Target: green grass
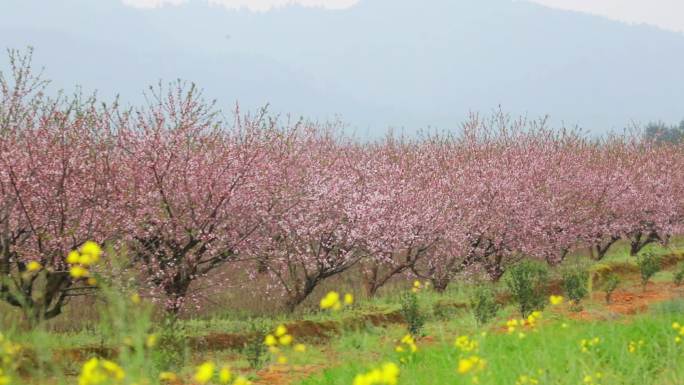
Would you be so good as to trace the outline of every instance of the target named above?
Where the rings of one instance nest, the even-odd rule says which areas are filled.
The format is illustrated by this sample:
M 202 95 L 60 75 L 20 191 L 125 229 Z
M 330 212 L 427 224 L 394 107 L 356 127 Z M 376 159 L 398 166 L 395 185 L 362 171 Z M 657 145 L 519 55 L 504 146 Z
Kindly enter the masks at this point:
M 268 367 L 274 364 L 276 355 L 270 355 L 265 370 L 250 369 L 244 352 L 240 348 L 189 351 L 186 338 L 213 335 L 246 334 L 254 322 L 264 323 L 273 328 L 279 324 L 296 325 L 308 320 L 317 325 L 335 325 L 326 337 L 310 340 L 295 340 L 307 344 L 306 353 L 288 353 L 288 366 L 275 365 L 281 376 L 301 385 L 352 384 L 355 375 L 389 361 L 399 363 L 400 355 L 394 351 L 396 344 L 406 333 L 405 325 L 386 322 L 378 326 L 357 321 L 372 314 L 392 314 L 400 309 L 400 293 L 411 285 L 410 280 L 396 280 L 376 298 L 360 300 L 352 307 L 339 312 L 322 311 L 317 308 L 317 300 L 329 289 L 354 292 L 357 298 L 361 297 L 345 278 L 320 288 L 296 313 L 263 313 L 226 309 L 179 321 L 172 332 L 146 307 L 135 306 L 125 297 L 113 292 L 103 294 L 110 306 L 102 307 L 102 300 L 72 306 L 55 324 L 51 321 L 32 331 L 22 329 L 14 313 L 5 312 L 5 307 L 0 308 L 0 331 L 8 338 L 23 345 L 30 354 L 19 362 L 22 380 L 11 382 L 18 385 L 49 384 L 60 385 L 74 383 L 83 363 L 98 353 L 83 347 L 114 349 L 122 353 L 114 358 L 128 371 L 130 381 L 146 379 L 153 385 L 160 370 L 173 370 L 190 384 L 196 366 L 208 360 L 230 365 L 235 372 L 256 380 L 270 373 Z M 535 331 L 527 331 L 524 339 L 503 332 L 503 326 L 509 318 L 518 316 L 514 305 L 508 304 L 489 325 L 478 327 L 470 311 L 462 306 L 469 302 L 474 285 L 457 278 L 444 294 L 423 290 L 419 295 L 421 310 L 427 317 L 423 338 L 418 339 L 419 351 L 409 362 L 402 364 L 399 385 L 420 384 L 471 384 L 472 376 L 457 374 L 456 368 L 461 357 L 452 342 L 458 335 L 468 335 L 480 340 L 478 355 L 487 361 L 487 366 L 478 376 L 480 384 L 514 384 L 522 374 L 539 379 L 539 385 L 684 384 L 683 348 L 674 343 L 675 331 L 670 327 L 673 321 L 684 323 L 684 299 L 654 305 L 648 313 L 635 317 L 613 313 L 599 298 L 585 300 L 583 317 L 601 321 L 574 321 L 566 319 L 556 308 L 545 311 L 543 321 Z M 641 293 L 634 257 L 629 257 L 626 243 L 617 243 L 604 260 L 597 262 L 580 255 L 570 256 L 560 269 L 552 269 L 551 280 L 559 279 L 561 268 L 580 265 L 597 271 L 603 269 L 621 271 L 623 281 L 618 290 Z M 659 245 L 648 245 L 649 251 L 662 255 L 681 253 L 684 248 L 684 238 L 677 238 L 666 248 Z M 602 338 L 601 351 L 589 354 L 580 353 L 579 340 L 595 336 Z M 653 282 L 671 282 L 676 265 L 654 276 Z M 149 334 L 164 336 L 155 348 L 143 348 Z M 628 342 L 644 340 L 644 344 L 635 354 L 627 351 Z M 602 372 L 602 380 L 583 384 L 584 376 Z M 130 339 L 138 346 L 131 351 L 121 347 Z M 505 285 L 501 282 L 493 286 L 500 291 L 505 291 Z M 82 354 L 74 359 L 69 355 L 71 350 Z
M 601 384 L 684 384 L 684 367 L 680 364 L 684 356 L 684 348 L 674 342 L 675 331 L 670 327 L 673 321 L 683 322 L 684 314 L 680 312 L 659 312 L 637 317 L 631 323 L 609 322 L 587 322 L 571 321 L 558 317 L 540 325 L 533 331 L 526 331 L 526 337 L 521 339 L 517 334 L 490 331 L 483 338 L 478 330 L 470 331 L 480 344 L 478 355 L 487 361 L 487 366 L 478 376 L 481 384 L 515 384 L 520 376 L 527 375 L 537 378 L 540 384 L 582 384 L 585 375 L 602 374 Z M 461 375 L 456 372 L 459 358 L 464 356 L 452 344 L 455 334 L 450 337 L 422 347 L 411 362 L 402 366 L 400 384 L 465 384 L 471 381 L 470 375 Z M 345 362 L 317 376 L 302 381 L 301 385 L 334 385 L 351 384 L 355 375 L 365 371 L 380 362 L 396 360 L 391 350 L 386 348 L 373 363 L 357 360 Z M 580 349 L 580 339 L 601 338 L 597 351 L 582 353 Z M 645 343 L 633 353 L 628 352 L 629 341 L 637 342 L 641 340 Z M 684 306 L 679 301 L 675 308 L 680 311 Z M 383 348 L 382 343 L 375 348 Z

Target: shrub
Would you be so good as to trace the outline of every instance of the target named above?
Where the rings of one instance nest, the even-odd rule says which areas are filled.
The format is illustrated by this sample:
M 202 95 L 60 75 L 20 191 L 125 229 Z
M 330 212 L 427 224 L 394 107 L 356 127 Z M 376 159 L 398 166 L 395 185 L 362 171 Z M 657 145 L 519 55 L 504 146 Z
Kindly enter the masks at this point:
M 154 350 L 154 359 L 159 369 L 164 370 L 175 370 L 175 368 L 182 367 L 186 364 L 189 357 L 189 348 L 187 344 L 187 334 L 185 328 L 181 322 L 177 322 L 173 317 L 165 317 L 163 321 L 163 326 L 160 330 L 158 349 Z
M 510 268 L 506 277 L 506 284 L 511 294 L 513 299 L 518 305 L 521 316 L 525 319 L 532 311 L 544 309 L 546 300 L 546 288 L 548 281 L 548 271 L 546 267 L 540 263 L 535 261 L 525 260 L 515 265 Z
M 607 276 L 606 280 L 603 285 L 603 290 L 605 293 L 605 300 L 607 304 L 610 304 L 612 294 L 619 284 L 620 280 L 618 274 L 612 273 Z
M 675 273 L 673 281 L 676 286 L 681 286 L 681 285 L 684 280 L 684 263 L 681 263 L 679 267 L 678 271 Z
M 425 322 L 425 317 L 420 308 L 418 301 L 418 297 L 416 293 L 411 291 L 406 291 L 401 296 L 401 307 L 400 311 L 406 322 L 409 333 L 414 336 L 420 336 Z
M 245 356 L 251 369 L 260 369 L 268 359 L 268 348 L 264 343 L 265 338 L 271 328 L 268 323 L 263 320 L 257 319 L 250 320 L 250 332 L 248 340 L 243 347 L 242 352 Z
M 484 286 L 479 286 L 474 292 L 471 298 L 470 307 L 475 319 L 479 325 L 485 324 L 490 320 L 495 317 L 499 309 L 499 305 L 495 299 L 495 293 L 491 288 Z
M 650 280 L 655 274 L 661 270 L 661 258 L 658 256 L 651 253 L 646 253 L 639 257 L 637 263 L 641 274 L 641 278 L 643 290 L 645 290 L 647 285 Z
M 572 302 L 571 309 L 577 311 L 581 309 L 580 302 L 588 293 L 588 286 L 589 274 L 585 269 L 579 268 L 573 268 L 575 269 L 570 269 L 563 272 L 562 282 L 562 286 L 566 295 Z

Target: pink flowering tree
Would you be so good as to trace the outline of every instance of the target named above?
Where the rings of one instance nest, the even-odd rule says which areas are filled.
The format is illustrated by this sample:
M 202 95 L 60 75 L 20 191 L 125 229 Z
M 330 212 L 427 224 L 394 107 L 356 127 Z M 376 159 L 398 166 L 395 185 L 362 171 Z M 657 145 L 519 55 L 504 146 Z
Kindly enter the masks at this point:
M 160 89 L 151 93 L 147 107 L 137 111 L 128 128 L 120 133 L 120 143 L 126 155 L 124 172 L 127 189 L 122 198 L 128 211 L 128 221 L 122 225 L 129 229 L 131 251 L 153 298 L 160 301 L 169 314 L 177 315 L 188 299 L 196 300 L 200 294 L 190 285 L 224 264 L 250 257 L 247 248 L 250 238 L 261 225 L 263 216 L 268 210 L 257 189 L 261 169 L 266 168 L 264 153 L 269 142 L 261 128 L 265 118 L 261 115 L 253 119 L 237 117 L 233 128 L 227 128 L 218 119 L 218 114 L 211 104 L 205 102 L 196 88 L 178 83 L 165 93 Z
M 666 243 L 677 228 L 682 219 L 677 202 L 681 192 L 675 184 L 678 176 L 677 165 L 681 157 L 679 149 L 670 145 L 656 146 L 652 143 L 640 143 L 632 143 L 630 150 L 631 160 L 629 167 L 628 188 L 621 202 L 626 230 L 624 235 L 630 242 L 630 254 L 634 256 L 647 245 L 655 242 Z
M 447 179 L 439 173 L 444 162 L 436 153 L 445 149 L 436 143 L 424 144 L 399 140 L 389 137 L 385 142 L 369 146 L 366 167 L 366 179 L 369 192 L 369 203 L 361 229 L 363 233 L 366 255 L 362 261 L 361 266 L 367 295 L 371 297 L 395 276 L 412 272 L 418 262 L 436 245 L 447 225 L 445 221 L 449 203 Z
M 283 136 L 282 150 L 270 191 L 274 203 L 260 237 L 260 264 L 273 279 L 276 286 L 285 297 L 284 305 L 290 311 L 307 298 L 322 281 L 348 270 L 363 257 L 363 234 L 359 231 L 360 223 L 364 220 L 364 213 L 368 208 L 368 195 L 363 174 L 356 169 L 354 162 L 361 155 L 362 147 L 338 140 L 335 130 L 307 124 L 299 124 L 293 132 Z
M 71 277 L 66 260 L 67 254 L 89 240 L 101 242 L 108 240 L 114 231 L 111 225 L 117 221 L 110 204 L 117 188 L 111 181 L 113 148 L 107 110 L 98 109 L 94 99 L 68 98 L 61 96 L 55 101 L 42 96 L 41 80 L 30 73 L 30 56 L 22 56 L 12 52 L 13 71 L 10 77 L 0 76 L 0 299 L 22 310 L 31 324 L 58 316 L 71 298 L 86 292 L 93 287 L 85 283 L 85 277 Z

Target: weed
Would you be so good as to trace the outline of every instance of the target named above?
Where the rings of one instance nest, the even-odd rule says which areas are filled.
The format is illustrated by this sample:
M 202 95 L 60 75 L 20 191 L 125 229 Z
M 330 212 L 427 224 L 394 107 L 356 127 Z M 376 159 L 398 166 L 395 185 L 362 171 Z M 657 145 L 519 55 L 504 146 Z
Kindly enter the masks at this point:
M 607 276 L 605 281 L 603 285 L 603 290 L 605 294 L 605 298 L 606 304 L 610 304 L 612 295 L 620 283 L 620 279 L 618 275 L 614 273 L 612 273 Z
M 564 270 L 562 278 L 562 285 L 566 295 L 572 302 L 571 306 L 571 310 L 576 311 L 582 310 L 581 309 L 580 301 L 588 294 L 588 286 L 589 274 L 585 269 L 579 268 Z
M 425 323 L 425 316 L 422 312 L 419 305 L 417 292 L 407 291 L 400 296 L 401 306 L 400 312 L 406 321 L 409 333 L 414 336 L 420 336 Z
M 641 274 L 642 287 L 645 292 L 646 285 L 655 274 L 661 270 L 661 257 L 649 252 L 642 255 L 638 257 L 637 263 Z

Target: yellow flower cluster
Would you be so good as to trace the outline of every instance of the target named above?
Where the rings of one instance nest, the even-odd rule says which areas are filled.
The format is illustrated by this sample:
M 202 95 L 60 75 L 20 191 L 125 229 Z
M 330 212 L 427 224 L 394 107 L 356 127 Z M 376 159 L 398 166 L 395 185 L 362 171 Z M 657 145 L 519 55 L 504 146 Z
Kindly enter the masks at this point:
M 524 320 L 513 319 L 509 319 L 506 323 L 507 331 L 510 334 L 514 333 L 517 329 L 519 326 L 523 326 L 524 324 Z
M 456 338 L 455 343 L 454 341 L 454 346 L 464 353 L 476 352 L 479 347 L 478 341 L 471 339 L 467 335 L 463 335 Z
M 249 385 L 252 383 L 243 376 L 238 376 L 233 380 L 232 372 L 228 366 L 224 366 L 218 371 L 215 362 L 208 361 L 197 367 L 194 377 L 194 379 L 199 385 L 204 385 L 212 381 L 216 376 L 218 380 L 218 383 L 222 384 L 243 385 Z M 175 374 L 170 372 L 162 372 L 160 375 L 160 380 L 170 381 L 174 381 L 176 378 Z M 162 380 L 162 374 L 164 377 Z
M 400 369 L 395 363 L 384 363 L 380 368 L 376 368 L 366 373 L 356 375 L 353 381 L 353 385 L 397 385 Z
M 21 351 L 21 346 L 6 339 L 2 333 L 0 333 L 0 385 L 7 385 L 11 383 L 11 379 L 10 372 L 17 369 L 12 365 L 15 365 L 15 356 Z
M 562 304 L 564 300 L 564 298 L 563 296 L 555 295 L 551 295 L 549 298 L 549 302 L 554 306 Z
M 593 374 L 586 374 L 583 378 L 583 382 L 581 382 L 585 385 L 600 385 L 599 381 L 602 377 L 602 373 L 598 372 L 597 372 L 592 375 Z
M 96 285 L 96 280 L 90 276 L 89 267 L 97 263 L 101 257 L 102 251 L 101 247 L 96 242 L 88 241 L 82 245 L 78 251 L 75 250 L 70 252 L 67 257 L 66 261 L 70 266 L 70 275 L 76 279 L 87 278 L 87 283 L 90 285 Z
M 38 271 L 42 269 L 43 267 L 39 262 L 35 261 L 30 261 L 26 266 L 26 270 L 29 272 L 33 273 Z
M 422 282 L 418 280 L 415 280 L 413 283 L 412 292 L 417 293 L 423 289 L 427 289 L 429 286 L 429 282 Z
M 411 360 L 413 356 L 418 350 L 415 340 L 411 334 L 407 334 L 400 340 L 398 345 L 395 348 L 395 352 L 399 353 L 401 356 L 399 359 L 400 362 L 405 363 Z
M 294 340 L 292 335 L 288 333 L 287 328 L 282 324 L 277 327 L 273 333 L 267 335 L 264 340 L 264 344 L 268 347 L 270 352 L 277 355 L 277 362 L 280 364 L 287 364 L 287 357 L 282 352 L 281 347 L 284 347 L 292 345 Z M 300 353 L 306 351 L 305 345 L 301 344 L 294 344 L 293 350 Z
M 89 385 L 112 384 L 117 384 L 121 383 L 125 377 L 125 372 L 119 365 L 112 361 L 106 360 L 101 360 L 97 358 L 92 358 L 84 364 L 78 379 L 78 385 Z
M 526 323 L 529 327 L 533 328 L 536 326 L 536 322 L 540 319 L 542 318 L 542 312 L 540 311 L 534 311 L 526 318 Z
M 486 365 L 486 361 L 478 356 L 477 355 L 473 355 L 468 357 L 459 359 L 458 364 L 456 371 L 462 375 L 466 375 L 470 374 L 473 375 L 472 381 L 477 384 L 478 380 L 476 374 L 480 372 L 485 369 Z
M 341 300 L 340 294 L 334 291 L 330 291 L 321 299 L 320 304 L 320 308 L 325 310 L 330 309 L 336 311 L 341 309 L 343 305 L 352 305 L 354 301 L 353 295 L 349 293 L 345 294 Z
M 580 340 L 580 349 L 582 353 L 590 353 L 588 352 L 593 351 L 597 350 L 599 345 L 601 341 L 599 337 L 595 337 L 591 339 L 584 339 Z
M 2 368 L 0 368 L 0 385 L 8 385 L 10 384 L 11 378 L 9 375 L 5 374 Z
M 677 321 L 672 324 L 672 328 L 679 333 L 677 334 L 679 335 L 675 336 L 675 343 L 677 343 L 678 344 L 682 342 L 682 337 L 684 337 L 684 326 L 680 325 Z
M 539 384 L 539 380 L 534 377 L 526 375 L 520 375 L 515 384 L 516 385 L 537 385 Z
M 634 353 L 640 348 L 644 345 L 645 342 L 642 340 L 637 341 L 639 342 L 631 341 L 629 342 L 628 347 L 628 352 L 630 353 Z
M 542 311 L 534 311 L 525 319 L 511 319 L 506 322 L 506 327 L 508 334 L 512 334 L 518 330 L 518 328 L 522 328 L 526 326 L 529 328 L 533 329 L 537 326 L 537 321 L 542 318 Z M 519 331 L 518 336 L 520 338 L 526 338 L 525 332 Z

